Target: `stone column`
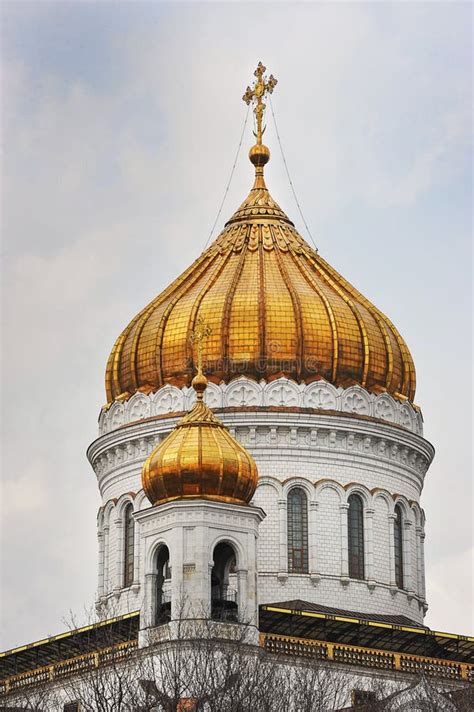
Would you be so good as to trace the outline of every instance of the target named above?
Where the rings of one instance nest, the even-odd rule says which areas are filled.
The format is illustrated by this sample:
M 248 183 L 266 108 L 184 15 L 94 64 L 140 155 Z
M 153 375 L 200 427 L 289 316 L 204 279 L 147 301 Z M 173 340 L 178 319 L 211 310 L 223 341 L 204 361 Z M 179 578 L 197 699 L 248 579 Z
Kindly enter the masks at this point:
M 311 501 L 309 507 L 310 507 L 309 526 L 309 568 L 310 578 L 313 584 L 316 585 L 320 578 L 318 571 L 317 526 L 317 514 L 318 502 L 314 501 Z
M 375 586 L 374 571 L 374 557 L 373 550 L 374 546 L 373 535 L 373 527 L 374 509 L 366 507 L 365 512 L 366 538 L 365 546 L 366 558 L 365 575 L 368 587 L 372 590 Z
M 392 512 L 388 514 L 389 534 L 389 568 L 390 566 L 389 574 L 390 588 L 393 594 L 397 589 L 396 577 L 395 572 L 395 546 L 394 529 L 396 517 L 396 514 Z
M 139 579 L 140 573 L 139 569 L 140 555 L 140 540 L 138 526 L 134 520 L 134 547 L 133 576 L 133 584 L 134 588 L 139 588 Z
M 104 563 L 103 586 L 103 592 L 104 594 L 108 593 L 109 589 L 109 564 L 110 552 L 109 525 L 105 525 L 103 528 L 104 540 Z
M 179 526 L 174 528 L 172 536 L 172 545 L 169 551 L 170 555 L 171 581 L 171 618 L 186 617 L 188 609 L 196 603 L 189 595 L 189 589 L 191 588 L 184 579 L 183 560 L 183 528 Z
M 145 590 L 143 610 L 144 624 L 140 627 L 145 628 L 156 626 L 157 608 L 157 583 L 158 575 L 155 573 L 147 573 L 145 576 Z
M 252 609 L 251 601 L 249 600 L 248 589 L 248 573 L 246 569 L 239 569 L 236 571 L 237 577 L 237 593 L 238 617 L 240 622 L 248 620 Z
M 287 580 L 288 574 L 288 545 L 287 522 L 287 499 L 278 499 L 279 515 L 279 569 L 278 578 L 283 582 Z
M 408 598 L 412 597 L 415 592 L 415 579 L 413 569 L 412 544 L 412 522 L 405 517 L 403 520 L 403 530 L 404 572 L 404 587 L 407 592 Z
M 425 562 L 424 549 L 425 533 L 423 528 L 420 535 L 420 550 L 421 558 L 420 563 L 422 583 L 422 590 L 421 594 L 424 601 L 426 602 L 426 592 L 425 569 Z
M 348 531 L 348 517 L 349 503 L 343 503 L 339 505 L 340 513 L 341 541 L 341 582 L 345 585 L 349 583 L 349 576 Z
M 120 591 L 124 585 L 124 543 L 123 524 L 122 519 L 117 518 L 114 522 L 116 535 L 117 539 L 116 544 L 116 570 L 114 591 Z
M 105 565 L 104 554 L 104 535 L 103 531 L 98 531 L 97 535 L 98 539 L 98 584 L 97 597 L 99 598 L 103 595 L 104 591 L 104 569 Z
M 416 563 L 417 585 L 417 593 L 419 597 L 423 599 L 423 585 L 422 562 L 422 546 L 421 542 L 422 528 L 421 526 L 416 526 L 415 530 L 416 542 Z

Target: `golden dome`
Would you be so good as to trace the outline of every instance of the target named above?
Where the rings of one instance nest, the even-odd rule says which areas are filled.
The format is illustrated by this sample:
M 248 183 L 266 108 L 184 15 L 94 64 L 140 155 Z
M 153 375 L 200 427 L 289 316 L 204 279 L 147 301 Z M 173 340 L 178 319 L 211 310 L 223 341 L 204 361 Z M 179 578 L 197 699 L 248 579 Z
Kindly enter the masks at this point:
M 195 366 L 189 337 L 198 318 L 203 318 L 213 331 L 206 347 L 206 375 L 214 383 L 227 382 L 239 375 L 270 381 L 281 376 L 307 383 L 322 378 L 335 385 L 344 387 L 356 383 L 375 392 L 386 391 L 398 398 L 413 400 L 415 392 L 415 368 L 407 346 L 391 322 L 304 241 L 292 222 L 271 197 L 263 177 L 264 166 L 270 158 L 270 151 L 261 143 L 263 105 L 261 98 L 275 86 L 276 80 L 271 76 L 268 81 L 263 77 L 264 67 L 260 64 L 255 73 L 257 81 L 253 90 L 248 88 L 243 100 L 256 102 L 257 142 L 248 155 L 255 168 L 255 183 L 247 198 L 230 219 L 217 239 L 190 267 L 133 319 L 116 341 L 109 358 L 106 374 L 107 402 L 128 397 L 137 391 L 151 392 L 168 383 L 180 387 L 190 383 Z
M 249 503 L 255 491 L 258 477 L 256 464 L 245 448 L 236 441 L 203 401 L 203 395 L 208 380 L 199 372 L 192 382 L 198 396 L 194 407 L 178 424 L 162 443 L 156 447 L 145 462 L 142 469 L 142 486 L 152 505 L 182 498 L 191 498 L 209 499 L 240 504 Z
M 206 374 L 215 384 L 242 375 L 258 380 L 271 380 L 283 376 L 308 383 L 321 377 L 339 387 L 357 383 L 373 391 L 385 390 L 396 397 L 403 396 L 413 401 L 415 390 L 415 367 L 407 346 L 391 322 L 305 242 L 264 186 L 255 186 L 212 245 L 177 279 L 132 320 L 116 341 L 108 361 L 106 376 L 107 401 L 127 397 L 139 390 L 151 393 L 165 384 L 189 386 L 195 366 L 188 336 L 200 315 L 211 327 L 213 332 L 206 345 Z

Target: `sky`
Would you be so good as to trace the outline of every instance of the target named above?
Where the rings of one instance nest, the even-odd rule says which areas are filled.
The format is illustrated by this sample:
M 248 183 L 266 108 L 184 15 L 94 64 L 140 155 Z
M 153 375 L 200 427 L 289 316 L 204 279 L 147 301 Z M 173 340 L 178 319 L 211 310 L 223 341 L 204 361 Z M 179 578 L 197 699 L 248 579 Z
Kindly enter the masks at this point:
M 471 5 L 452 2 L 293 3 L 210 3 L 104 2 L 3 2 L 1 6 L 2 84 L 1 96 L 2 388 L 1 647 L 5 649 L 63 631 L 71 610 L 80 618 L 94 602 L 97 570 L 96 512 L 101 504 L 95 477 L 84 452 L 97 435 L 97 416 L 105 400 L 104 379 L 106 360 L 117 335 L 135 314 L 188 266 L 202 252 L 226 188 L 246 114 L 241 97 L 260 59 L 279 80 L 272 101 L 293 185 L 320 254 L 392 319 L 408 343 L 417 367 L 417 402 L 423 409 L 426 437 L 436 446 L 436 457 L 427 475 L 421 503 L 426 511 L 427 625 L 438 630 L 472 635 L 473 526 L 472 521 L 472 316 Z M 272 194 L 307 238 L 287 177 L 270 115 L 265 139 L 273 155 L 265 174 Z M 249 124 L 216 233 L 249 191 L 253 171 L 245 156 L 253 140 Z

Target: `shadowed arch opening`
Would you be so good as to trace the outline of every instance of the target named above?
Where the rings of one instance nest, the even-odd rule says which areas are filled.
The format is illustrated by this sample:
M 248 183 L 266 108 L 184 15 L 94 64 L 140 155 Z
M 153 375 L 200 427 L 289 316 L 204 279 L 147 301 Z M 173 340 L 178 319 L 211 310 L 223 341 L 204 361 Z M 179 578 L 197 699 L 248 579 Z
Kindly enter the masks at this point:
M 234 622 L 238 622 L 238 599 L 236 565 L 236 554 L 232 545 L 226 542 L 221 542 L 214 548 L 213 557 L 214 564 L 212 569 L 211 578 L 211 617 L 216 620 L 225 620 Z
M 356 494 L 351 494 L 348 499 L 349 508 L 348 511 L 348 544 L 349 574 L 350 578 L 363 580 L 365 577 L 364 552 L 364 540 L 363 503 L 361 497 Z
M 302 487 L 294 487 L 288 492 L 287 513 L 288 545 L 288 569 L 289 573 L 308 573 L 308 503 L 306 493 Z
M 403 515 L 400 505 L 396 505 L 395 508 L 394 531 L 394 548 L 395 570 L 395 578 L 397 587 L 400 589 L 404 589 L 404 574 L 403 569 L 404 565 L 403 558 Z
M 157 552 L 155 556 L 155 563 L 156 581 L 155 585 L 156 591 L 155 620 L 155 625 L 159 625 L 170 622 L 171 616 L 171 573 L 169 564 L 170 556 L 168 546 L 162 545 Z

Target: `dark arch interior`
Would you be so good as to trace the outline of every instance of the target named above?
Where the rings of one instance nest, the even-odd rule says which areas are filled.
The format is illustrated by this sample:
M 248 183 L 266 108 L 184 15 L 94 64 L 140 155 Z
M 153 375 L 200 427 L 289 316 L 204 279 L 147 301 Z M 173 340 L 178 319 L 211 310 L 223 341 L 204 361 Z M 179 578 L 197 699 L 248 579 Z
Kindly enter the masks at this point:
M 171 578 L 169 563 L 170 556 L 168 546 L 162 545 L 156 555 L 156 625 L 160 625 L 169 622 L 171 615 L 171 596 L 165 585 Z
M 211 575 L 211 615 L 213 619 L 217 620 L 238 621 L 238 616 L 237 589 L 232 586 L 229 579 L 230 575 L 235 573 L 236 561 L 235 551 L 231 545 L 225 542 L 221 542 L 215 548 L 213 554 L 213 561 L 214 563 Z

